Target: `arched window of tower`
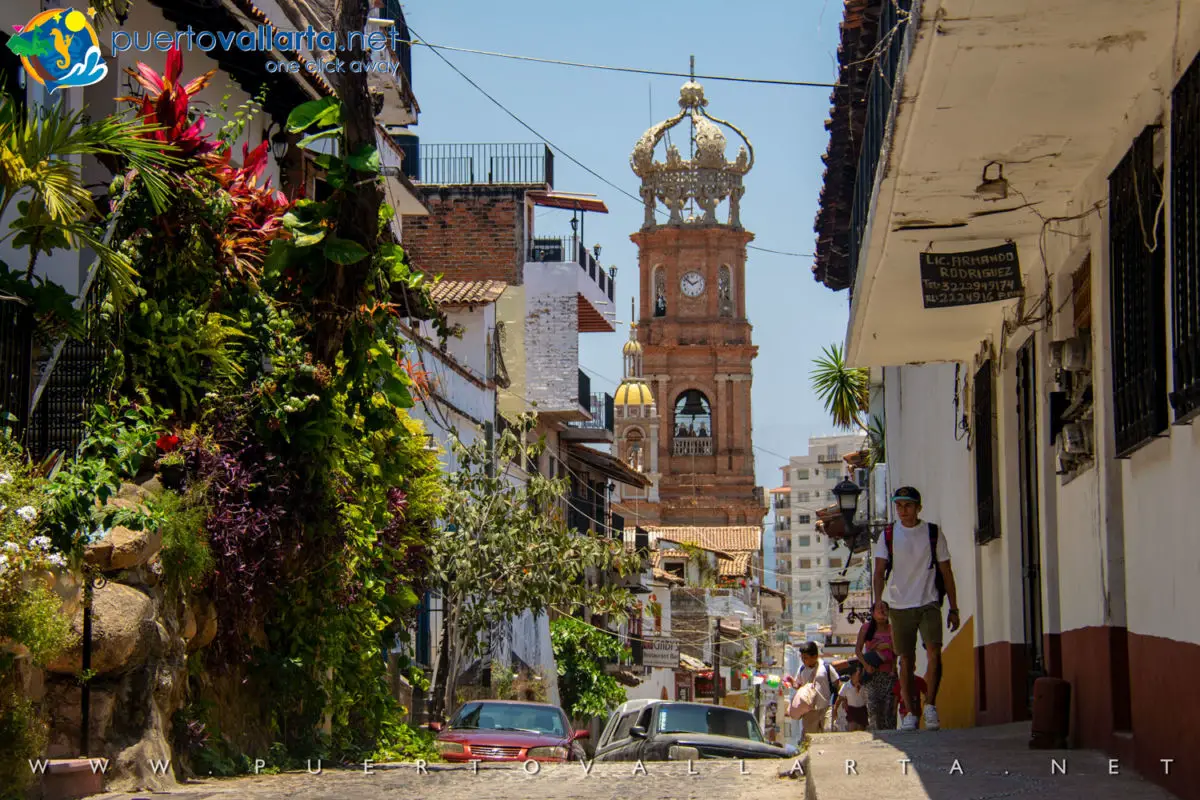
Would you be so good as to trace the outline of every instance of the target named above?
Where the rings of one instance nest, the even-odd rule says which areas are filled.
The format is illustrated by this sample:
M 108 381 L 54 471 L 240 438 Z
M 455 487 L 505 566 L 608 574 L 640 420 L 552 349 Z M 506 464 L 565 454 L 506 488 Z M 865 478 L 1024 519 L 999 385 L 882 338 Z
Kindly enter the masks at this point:
M 666 281 L 665 268 L 660 265 L 654 267 L 653 272 L 654 297 L 653 316 L 657 317 L 661 317 L 665 316 L 667 312 L 666 291 Z
M 718 278 L 718 287 L 719 315 L 725 317 L 730 317 L 734 316 L 734 301 L 731 268 L 725 264 L 719 267 Z
M 626 432 L 623 450 L 624 459 L 631 468 L 638 471 L 644 471 L 645 465 L 644 435 L 640 428 L 631 428 Z
M 674 456 L 707 456 L 713 454 L 713 444 L 714 433 L 712 425 L 711 405 L 707 397 L 698 389 L 688 389 L 678 396 L 675 406 L 672 452 Z

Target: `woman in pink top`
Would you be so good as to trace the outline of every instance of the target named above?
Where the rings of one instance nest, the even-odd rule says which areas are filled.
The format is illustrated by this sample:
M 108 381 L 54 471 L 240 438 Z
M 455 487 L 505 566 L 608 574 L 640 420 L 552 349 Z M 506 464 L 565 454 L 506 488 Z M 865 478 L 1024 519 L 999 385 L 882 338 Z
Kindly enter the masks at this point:
M 896 707 L 893 698 L 893 687 L 897 680 L 895 655 L 886 604 L 880 604 L 874 611 L 872 619 L 861 627 L 856 646 L 856 657 L 862 663 L 866 674 L 867 706 L 871 730 L 895 730 L 897 722 Z

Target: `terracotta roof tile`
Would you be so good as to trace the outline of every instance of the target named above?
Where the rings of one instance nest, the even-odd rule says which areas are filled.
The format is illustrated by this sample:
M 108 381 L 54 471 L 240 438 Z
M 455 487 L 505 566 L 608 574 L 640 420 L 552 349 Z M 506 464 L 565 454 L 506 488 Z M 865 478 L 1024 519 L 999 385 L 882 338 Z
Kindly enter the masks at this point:
M 680 526 L 678 527 L 657 527 L 643 528 L 649 532 L 651 540 L 666 539 L 676 542 L 694 544 L 707 549 L 736 553 L 740 551 L 762 551 L 762 528 L 758 526 L 722 526 L 704 527 Z M 626 529 L 625 535 L 627 540 L 633 537 L 635 529 Z
M 718 566 L 718 573 L 720 577 L 743 577 L 749 574 L 751 559 L 751 553 L 747 551 L 735 553 L 734 559 L 720 559 Z
M 671 584 L 681 584 L 685 583 L 684 579 L 659 568 L 654 568 L 652 574 L 654 578 Z
M 492 280 L 443 280 L 436 283 L 430 290 L 431 299 L 439 306 L 461 306 L 487 304 L 496 301 L 508 286 L 505 282 Z

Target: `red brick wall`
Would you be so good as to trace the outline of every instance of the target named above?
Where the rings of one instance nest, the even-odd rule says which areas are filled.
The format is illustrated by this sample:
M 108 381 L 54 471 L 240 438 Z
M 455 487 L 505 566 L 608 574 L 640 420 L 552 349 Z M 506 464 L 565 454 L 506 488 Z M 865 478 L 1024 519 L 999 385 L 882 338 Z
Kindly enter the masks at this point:
M 414 266 L 429 275 L 442 274 L 447 280 L 502 280 L 512 284 L 522 284 L 524 229 L 524 190 L 510 187 L 465 186 L 461 187 L 421 187 L 422 198 L 430 211 L 430 216 L 406 216 L 403 221 L 403 244 Z

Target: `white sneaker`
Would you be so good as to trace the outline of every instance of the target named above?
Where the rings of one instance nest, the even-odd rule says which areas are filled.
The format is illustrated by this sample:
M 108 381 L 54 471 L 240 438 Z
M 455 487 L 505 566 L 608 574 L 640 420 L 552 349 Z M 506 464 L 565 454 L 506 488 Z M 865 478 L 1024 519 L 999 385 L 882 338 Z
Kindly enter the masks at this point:
M 918 728 L 918 718 L 915 714 L 907 713 L 902 719 L 900 729 L 902 731 L 916 731 Z
M 938 730 L 940 727 L 939 715 L 935 706 L 927 703 L 924 708 L 924 718 L 926 730 Z

